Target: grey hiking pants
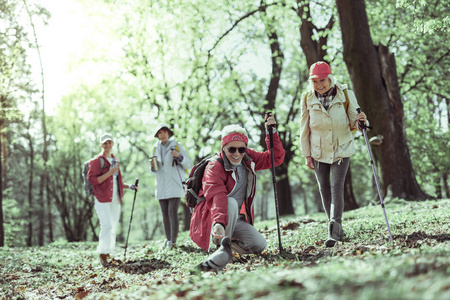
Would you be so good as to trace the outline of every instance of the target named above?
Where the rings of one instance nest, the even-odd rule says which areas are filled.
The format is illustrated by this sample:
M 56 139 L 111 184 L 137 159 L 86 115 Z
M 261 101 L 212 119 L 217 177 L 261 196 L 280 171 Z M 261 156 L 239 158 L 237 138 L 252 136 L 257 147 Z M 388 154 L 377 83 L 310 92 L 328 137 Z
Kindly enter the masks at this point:
M 329 221 L 333 221 L 341 224 L 344 205 L 344 186 L 346 174 L 349 166 L 350 158 L 344 158 L 332 164 L 320 163 L 313 159 L 315 169 L 314 169 L 320 192 L 323 206 L 327 214 Z
M 254 254 L 261 253 L 267 245 L 265 238 L 258 231 L 255 227 L 245 221 L 244 215 L 239 214 L 240 209 L 237 202 L 234 198 L 228 197 L 228 206 L 227 210 L 228 216 L 228 224 L 225 229 L 225 235 L 231 237 L 231 247 L 233 251 L 242 254 Z M 213 237 L 213 243 L 219 246 L 220 241 Z
M 163 218 L 163 222 L 165 234 L 168 241 L 172 241 L 172 243 L 176 243 L 179 230 L 178 208 L 180 202 L 180 198 L 170 198 L 168 199 L 163 199 L 159 200 L 160 205 Z

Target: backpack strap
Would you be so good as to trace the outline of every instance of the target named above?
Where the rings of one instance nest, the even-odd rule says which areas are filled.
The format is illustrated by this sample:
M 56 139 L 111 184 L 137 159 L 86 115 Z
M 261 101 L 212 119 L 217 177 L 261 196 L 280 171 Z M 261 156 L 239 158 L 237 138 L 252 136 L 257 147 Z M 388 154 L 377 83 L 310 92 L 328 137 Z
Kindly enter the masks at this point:
M 103 157 L 99 157 L 100 161 L 100 170 L 102 170 L 104 168 L 105 162 Z
M 222 165 L 223 167 L 224 165 L 224 161 L 221 157 L 217 155 L 218 156 L 214 156 L 218 158 L 215 159 L 220 162 Z
M 344 107 L 347 115 L 347 117 L 349 120 L 349 124 L 350 130 L 352 133 L 358 130 L 356 129 L 358 128 L 353 128 L 350 122 L 350 119 L 348 115 L 349 100 L 348 93 L 347 89 L 345 89 L 343 90 L 346 100 L 344 103 Z
M 92 159 L 92 160 L 96 159 L 99 159 L 100 161 L 100 171 L 104 168 L 105 164 L 104 157 L 103 157 L 99 154 L 97 155 L 93 158 Z
M 205 197 L 199 197 L 197 193 L 191 188 L 187 189 L 187 191 L 193 196 L 195 197 L 197 201 L 196 205 L 197 205 L 201 202 L 205 200 Z M 220 156 L 216 155 L 214 155 L 208 160 L 211 161 L 214 159 L 218 161 L 224 166 L 224 161 Z
M 346 111 L 347 115 L 348 115 L 348 111 L 349 101 L 347 89 L 345 89 L 343 90 L 346 100 L 344 103 L 344 107 Z

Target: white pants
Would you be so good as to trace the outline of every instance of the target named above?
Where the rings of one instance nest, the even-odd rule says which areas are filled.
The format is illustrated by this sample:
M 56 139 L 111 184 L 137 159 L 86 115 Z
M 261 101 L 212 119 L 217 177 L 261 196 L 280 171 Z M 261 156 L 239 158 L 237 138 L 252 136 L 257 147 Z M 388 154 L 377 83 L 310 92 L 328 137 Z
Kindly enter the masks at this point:
M 102 254 L 109 254 L 113 252 L 115 247 L 116 240 L 116 236 L 117 228 L 120 216 L 121 206 L 119 199 L 119 197 L 113 197 L 112 202 L 102 203 L 95 199 L 95 207 L 100 224 L 99 244 L 97 248 L 97 253 Z

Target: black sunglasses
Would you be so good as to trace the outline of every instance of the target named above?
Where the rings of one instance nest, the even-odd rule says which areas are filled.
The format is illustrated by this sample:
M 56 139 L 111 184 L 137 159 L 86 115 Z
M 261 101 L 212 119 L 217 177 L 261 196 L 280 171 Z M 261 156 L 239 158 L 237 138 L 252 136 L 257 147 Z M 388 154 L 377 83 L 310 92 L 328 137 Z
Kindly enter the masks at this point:
M 240 154 L 245 153 L 247 148 L 245 147 L 238 147 L 240 148 L 232 147 L 227 147 L 228 152 L 231 154 L 235 153 L 237 149 Z

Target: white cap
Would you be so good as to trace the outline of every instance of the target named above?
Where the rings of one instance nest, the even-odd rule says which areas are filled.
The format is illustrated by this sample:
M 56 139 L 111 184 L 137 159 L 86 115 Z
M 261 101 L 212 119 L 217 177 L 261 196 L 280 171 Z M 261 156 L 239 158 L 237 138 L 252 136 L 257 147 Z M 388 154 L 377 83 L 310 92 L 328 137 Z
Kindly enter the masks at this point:
M 112 135 L 108 133 L 104 133 L 101 137 L 100 140 L 100 144 L 102 144 L 109 140 L 113 141 L 113 139 Z

